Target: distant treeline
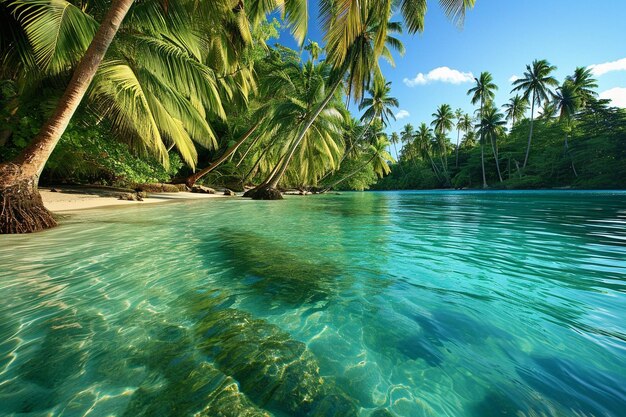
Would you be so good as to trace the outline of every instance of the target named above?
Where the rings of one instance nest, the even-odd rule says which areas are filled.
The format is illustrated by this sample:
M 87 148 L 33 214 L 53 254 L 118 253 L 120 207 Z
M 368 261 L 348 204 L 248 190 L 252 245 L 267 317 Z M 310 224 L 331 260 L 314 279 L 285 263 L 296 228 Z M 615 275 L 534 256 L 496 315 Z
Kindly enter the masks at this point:
M 441 105 L 433 115 L 434 121 L 429 125 L 423 123 L 416 129 L 410 124 L 404 126 L 402 132 L 391 134 L 391 143 L 401 144 L 399 161 L 392 166 L 392 173 L 371 187 L 379 190 L 402 189 L 471 188 L 543 188 L 562 187 L 585 188 L 626 188 L 626 110 L 609 106 L 608 100 L 599 100 L 594 90 L 597 86 L 589 69 L 578 68 L 560 84 L 550 74 L 555 68 L 546 61 L 536 61 L 529 65 L 523 78 L 513 83 L 513 91 L 520 91 L 503 108 L 502 112 L 492 102 L 497 86 L 492 82 L 490 73 L 482 73 L 468 93 L 477 108 L 475 117 L 451 109 L 449 105 Z M 450 134 L 454 138 L 455 146 L 449 139 Z

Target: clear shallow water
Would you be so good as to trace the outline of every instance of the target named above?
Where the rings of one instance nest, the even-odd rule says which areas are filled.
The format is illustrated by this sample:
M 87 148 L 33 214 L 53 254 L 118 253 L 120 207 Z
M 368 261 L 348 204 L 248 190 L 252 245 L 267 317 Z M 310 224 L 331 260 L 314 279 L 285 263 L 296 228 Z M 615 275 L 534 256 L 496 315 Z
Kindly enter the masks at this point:
M 88 211 L 65 217 L 60 228 L 33 236 L 0 236 L 0 415 L 63 416 L 318 416 L 626 416 L 626 192 L 432 192 L 428 193 L 349 193 L 339 196 L 292 197 L 282 202 L 257 202 L 225 199 L 171 204 L 155 207 Z

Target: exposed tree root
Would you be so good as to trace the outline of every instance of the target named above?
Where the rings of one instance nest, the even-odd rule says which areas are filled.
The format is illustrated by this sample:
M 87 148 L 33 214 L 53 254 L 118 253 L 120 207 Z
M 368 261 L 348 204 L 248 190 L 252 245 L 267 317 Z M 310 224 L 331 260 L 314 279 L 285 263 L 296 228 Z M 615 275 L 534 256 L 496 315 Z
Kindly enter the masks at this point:
M 260 188 L 256 188 L 246 191 L 243 196 L 251 198 L 254 200 L 278 200 L 283 199 L 282 193 L 275 188 L 263 187 Z
M 37 188 L 37 182 L 35 177 L 25 178 L 19 178 L 19 167 L 12 164 L 0 166 L 0 234 L 9 234 L 30 233 L 55 227 L 57 224 L 51 213 L 44 207 L 43 202 Z

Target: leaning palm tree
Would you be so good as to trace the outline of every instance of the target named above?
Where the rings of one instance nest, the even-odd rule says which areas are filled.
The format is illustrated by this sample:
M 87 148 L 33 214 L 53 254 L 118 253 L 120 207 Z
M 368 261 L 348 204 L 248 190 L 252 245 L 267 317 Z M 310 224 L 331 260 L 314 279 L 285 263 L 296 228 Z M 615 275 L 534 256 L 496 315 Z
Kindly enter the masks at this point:
M 380 56 L 393 64 L 391 48 L 403 53 L 404 48 L 400 40 L 390 35 L 401 31 L 401 24 L 389 21 L 398 6 L 410 33 L 423 32 L 427 1 L 402 0 L 396 3 L 390 0 L 371 2 L 337 2 L 333 0 L 320 0 L 320 15 L 325 35 L 327 57 L 326 61 L 332 65 L 335 71 L 329 85 L 327 98 L 309 117 L 309 122 L 303 125 L 302 129 L 294 139 L 288 151 L 282 159 L 281 168 L 273 173 L 257 187 L 248 194 L 254 198 L 265 199 L 279 198 L 276 188 L 310 125 L 328 103 L 341 84 L 345 81 L 349 96 L 359 101 L 372 80 L 382 75 L 378 63 Z M 475 5 L 475 0 L 442 0 L 441 4 L 446 15 L 461 24 L 467 10 Z
M 568 79 L 559 87 L 556 90 L 553 97 L 553 104 L 559 116 L 559 121 L 564 125 L 565 135 L 564 146 L 565 152 L 569 157 L 571 161 L 571 165 L 574 175 L 578 177 L 574 162 L 569 147 L 568 139 L 572 129 L 573 118 L 576 113 L 581 107 L 582 100 L 581 97 L 581 90 L 579 90 L 572 80 Z
M 519 95 L 515 95 L 514 97 L 510 98 L 508 103 L 506 103 L 503 107 L 505 111 L 506 119 L 511 122 L 511 128 L 513 128 L 518 121 L 522 118 L 526 112 L 528 108 L 528 102 Z
M 287 150 L 281 158 L 279 164 L 262 183 L 245 194 L 254 199 L 277 199 L 282 198 L 276 188 L 287 170 L 291 161 L 302 141 L 314 122 L 337 93 L 345 80 L 349 93 L 356 99 L 360 100 L 365 89 L 370 86 L 372 80 L 383 78 L 378 65 L 378 57 L 382 55 L 393 61 L 389 47 L 395 49 L 400 53 L 404 52 L 403 45 L 398 39 L 391 36 L 392 33 L 401 32 L 401 27 L 398 23 L 382 20 L 380 15 L 373 13 L 373 7 L 368 8 L 363 6 L 366 16 L 363 26 L 360 26 L 360 34 L 355 40 L 355 44 L 350 46 L 351 58 L 340 65 L 333 63 L 331 57 L 327 58 L 326 63 L 335 64 L 335 68 L 329 76 L 325 99 L 307 115 L 306 122 L 302 124 Z M 385 34 L 382 49 L 377 52 L 375 40 L 381 32 Z
M 495 92 L 498 88 L 494 82 L 491 73 L 487 72 L 482 72 L 478 78 L 475 78 L 476 85 L 466 93 L 471 96 L 471 103 L 475 105 L 479 103 L 480 105 L 478 118 L 481 119 L 484 113 L 485 106 L 493 100 L 495 96 Z M 484 139 L 481 134 L 480 138 L 481 154 L 481 164 L 482 170 L 483 188 L 487 188 L 486 176 L 484 162 Z
M 498 110 L 495 106 L 490 106 L 485 109 L 478 125 L 480 137 L 491 142 L 496 164 L 497 172 L 500 182 L 503 181 L 499 164 L 499 161 L 497 149 L 497 137 L 503 132 L 506 121 L 505 116 L 501 113 Z
M 524 73 L 524 77 L 513 82 L 514 87 L 512 91 L 522 91 L 524 99 L 530 102 L 531 108 L 529 137 L 523 165 L 524 169 L 527 164 L 532 140 L 534 121 L 534 114 L 535 106 L 549 100 L 550 92 L 550 87 L 554 87 L 558 85 L 557 80 L 549 74 L 557 69 L 546 60 L 535 60 L 531 65 L 527 65 Z
M 571 82 L 576 90 L 580 101 L 581 108 L 585 108 L 597 95 L 597 92 L 593 90 L 598 87 L 597 82 L 593 77 L 591 69 L 583 67 L 577 67 L 575 70 L 573 75 L 567 77 L 567 80 Z
M 80 61 L 69 83 L 54 112 L 28 147 L 12 162 L 0 165 L 0 233 L 24 233 L 36 231 L 56 226 L 56 221 L 44 206 L 37 188 L 39 175 L 80 103 L 97 71 L 99 66 L 124 18 L 133 4 L 133 0 L 114 0 L 102 21 L 83 57 Z

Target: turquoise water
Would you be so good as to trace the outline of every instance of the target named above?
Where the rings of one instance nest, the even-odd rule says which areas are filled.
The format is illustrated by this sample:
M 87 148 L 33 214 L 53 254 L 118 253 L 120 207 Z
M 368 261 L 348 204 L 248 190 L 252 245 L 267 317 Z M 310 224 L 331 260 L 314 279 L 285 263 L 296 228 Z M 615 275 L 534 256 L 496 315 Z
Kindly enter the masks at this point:
M 338 196 L 292 197 L 278 203 L 233 199 L 185 202 L 146 207 L 87 211 L 63 217 L 59 228 L 31 236 L 0 236 L 0 415 L 31 416 L 461 416 L 626 416 L 626 192 L 555 192 L 502 192 L 348 193 Z

